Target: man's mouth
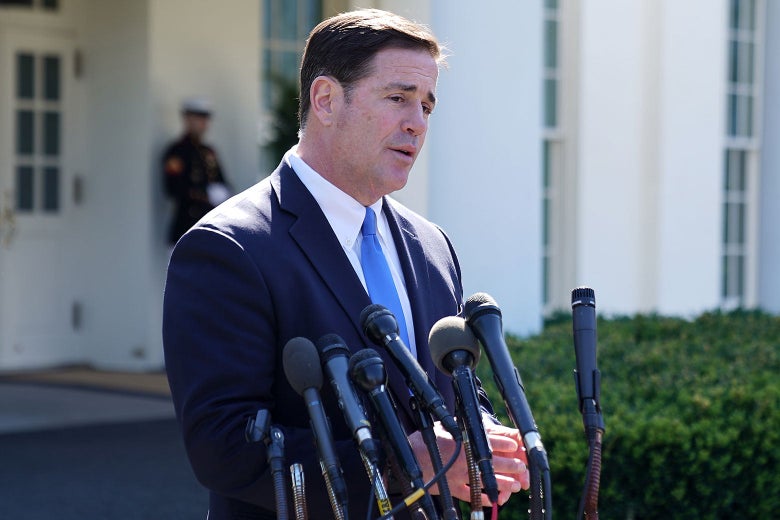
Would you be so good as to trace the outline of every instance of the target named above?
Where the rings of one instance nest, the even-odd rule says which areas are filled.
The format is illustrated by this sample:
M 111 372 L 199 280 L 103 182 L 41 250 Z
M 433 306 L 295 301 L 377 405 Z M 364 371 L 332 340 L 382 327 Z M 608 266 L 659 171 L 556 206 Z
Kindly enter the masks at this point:
M 408 146 L 410 147 L 404 147 L 392 148 L 392 150 L 403 154 L 409 157 L 413 157 L 415 153 L 415 151 L 414 147 Z

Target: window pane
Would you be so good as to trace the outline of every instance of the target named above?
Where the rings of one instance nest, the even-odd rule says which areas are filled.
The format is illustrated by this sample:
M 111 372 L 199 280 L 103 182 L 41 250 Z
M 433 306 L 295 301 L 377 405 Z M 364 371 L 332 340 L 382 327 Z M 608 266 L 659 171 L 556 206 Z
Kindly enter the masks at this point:
M 745 218 L 746 208 L 744 203 L 735 204 L 735 222 L 734 239 L 737 244 L 741 245 L 745 245 Z
M 57 10 L 58 8 L 58 0 L 42 0 L 42 6 L 47 9 L 53 10 Z
M 544 51 L 545 63 L 545 68 L 555 69 L 557 66 L 557 46 L 558 38 L 557 31 L 558 25 L 556 20 L 547 20 L 545 23 L 545 47 Z
M 728 203 L 725 203 L 724 206 L 723 225 L 723 240 L 725 245 L 729 245 L 731 242 L 730 238 L 732 231 L 731 219 L 732 211 L 732 204 Z
M 276 21 L 276 34 L 279 39 L 293 40 L 297 39 L 298 1 L 283 0 L 276 3 L 277 14 Z
M 46 56 L 44 59 L 44 99 L 51 101 L 56 101 L 60 99 L 60 58 L 56 56 Z
M 734 30 L 734 29 L 738 29 L 739 25 L 739 10 L 738 6 L 739 0 L 730 0 L 729 12 L 730 24 L 730 28 Z
M 738 83 L 738 69 L 739 45 L 737 41 L 733 40 L 729 42 L 729 66 L 728 77 L 730 83 Z
M 267 0 L 263 2 L 262 23 L 262 34 L 270 36 L 272 23 L 271 22 L 271 2 Z
M 557 125 L 557 82 L 553 79 L 545 79 L 544 98 L 544 125 L 548 128 L 555 128 Z
M 297 86 L 297 80 L 299 73 L 299 53 L 296 51 L 292 51 L 288 52 L 284 52 L 280 53 L 279 58 L 280 62 L 277 71 L 283 78 L 289 81 L 295 81 Z
M 34 58 L 32 54 L 19 53 L 17 56 L 17 97 L 20 99 L 34 99 Z
M 551 184 L 550 179 L 550 162 L 551 146 L 549 140 L 544 140 L 543 145 L 542 160 L 543 186 L 545 189 L 549 188 Z
M 549 8 L 550 9 L 556 9 L 558 6 L 558 0 L 545 0 L 545 7 Z
M 732 137 L 738 135 L 737 128 L 737 94 L 729 94 L 727 104 L 727 127 L 728 135 Z
M 751 30 L 751 31 L 755 29 L 755 0 L 742 0 L 740 3 L 741 16 L 740 17 L 740 26 L 742 29 Z
M 16 193 L 16 207 L 17 211 L 27 212 L 33 210 L 34 176 L 33 168 L 30 166 L 17 166 Z
M 44 191 L 43 196 L 43 210 L 49 212 L 57 212 L 59 209 L 59 168 L 53 167 L 46 167 L 44 170 L 43 187 Z
M 322 18 L 321 0 L 305 0 L 301 6 L 301 20 L 303 20 L 303 24 L 299 27 L 298 34 L 298 39 L 304 41 L 311 30 Z
M 32 0 L 0 0 L 0 6 L 25 6 L 32 7 Z
M 44 153 L 48 156 L 57 156 L 60 152 L 60 114 L 57 112 L 44 112 Z
M 16 149 L 18 154 L 25 155 L 29 155 L 34 153 L 34 115 L 33 111 L 27 110 L 17 110 L 17 140 Z

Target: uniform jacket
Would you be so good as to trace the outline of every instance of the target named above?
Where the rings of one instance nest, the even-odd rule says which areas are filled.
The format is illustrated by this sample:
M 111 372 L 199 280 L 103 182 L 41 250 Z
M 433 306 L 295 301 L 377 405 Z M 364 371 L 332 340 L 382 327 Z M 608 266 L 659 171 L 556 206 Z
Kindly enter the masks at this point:
M 163 178 L 166 194 L 175 200 L 174 214 L 169 228 L 168 237 L 169 243 L 175 244 L 179 237 L 214 207 L 209 201 L 207 190 L 209 183 L 227 183 L 213 148 L 186 135 L 168 147 L 163 157 Z
M 373 345 L 361 331 L 360 312 L 371 302 L 322 211 L 290 166 L 283 162 L 271 176 L 219 206 L 182 237 L 172 254 L 165 291 L 163 328 L 166 366 L 175 407 L 190 461 L 198 480 L 210 490 L 210 520 L 230 518 L 274 518 L 274 494 L 263 443 L 247 443 L 244 433 L 247 420 L 263 408 L 271 410 L 272 422 L 284 431 L 286 463 L 303 462 L 305 472 L 308 508 L 313 518 L 332 518 L 304 403 L 286 380 L 281 355 L 286 342 L 297 336 L 315 341 L 329 332 L 340 335 L 353 352 L 366 347 L 375 348 L 384 358 L 390 385 L 396 395 L 408 395 L 403 379 L 384 349 Z M 452 244 L 441 229 L 387 197 L 382 208 L 388 218 L 405 277 L 414 321 L 419 363 L 438 387 L 451 411 L 453 406 L 452 380 L 435 368 L 427 350 L 429 330 L 439 318 L 458 314 L 463 300 L 460 269 Z M 370 488 L 366 473 L 327 381 L 320 389 L 349 491 L 350 518 L 365 518 Z M 397 399 L 404 424 L 410 425 L 407 399 Z

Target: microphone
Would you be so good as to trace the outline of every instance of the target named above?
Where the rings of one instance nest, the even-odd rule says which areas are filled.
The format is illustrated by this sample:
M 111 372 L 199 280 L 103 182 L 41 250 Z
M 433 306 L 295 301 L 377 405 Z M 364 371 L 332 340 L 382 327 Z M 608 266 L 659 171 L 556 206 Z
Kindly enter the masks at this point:
M 573 334 L 576 364 L 574 375 L 578 399 L 579 409 L 583 417 L 583 423 L 587 434 L 597 429 L 605 430 L 599 401 L 600 397 L 600 373 L 596 365 L 597 337 L 595 303 L 595 293 L 592 288 L 584 287 L 572 289 L 572 302 Z
M 387 375 L 383 360 L 375 350 L 370 348 L 366 348 L 352 355 L 349 361 L 349 374 L 356 385 L 366 393 L 375 410 L 388 442 L 403 475 L 410 484 L 418 491 L 424 491 L 424 484 L 422 472 L 406 435 L 400 423 L 386 387 Z M 422 497 L 422 506 L 428 518 L 438 518 L 429 494 L 425 493 Z
M 293 389 L 304 398 L 310 418 L 310 423 L 319 455 L 323 475 L 335 516 L 340 519 L 345 517 L 347 509 L 347 491 L 341 466 L 336 454 L 330 426 L 321 401 L 319 392 L 322 385 L 323 376 L 317 349 L 309 339 L 297 337 L 287 342 L 283 350 L 283 367 L 288 380 Z
M 364 332 L 371 341 L 379 346 L 383 346 L 389 353 L 400 370 L 405 376 L 407 384 L 423 405 L 442 425 L 452 436 L 457 441 L 462 441 L 462 434 L 452 414 L 447 410 L 442 397 L 398 334 L 399 330 L 397 320 L 390 310 L 379 304 L 373 304 L 364 308 L 361 314 L 360 319 Z
M 511 420 L 523 437 L 523 441 L 529 456 L 529 462 L 536 459 L 542 469 L 549 470 L 547 458 L 537 426 L 533 418 L 519 373 L 513 363 L 504 339 L 501 312 L 495 300 L 487 293 L 477 293 L 468 298 L 463 309 L 466 322 L 481 343 L 487 355 L 493 371 L 494 380 L 501 394 Z
M 375 465 L 379 465 L 379 449 L 378 444 L 372 437 L 370 427 L 371 425 L 366 416 L 363 408 L 355 393 L 353 385 L 348 375 L 348 365 L 350 352 L 343 339 L 336 334 L 327 334 L 319 339 L 316 344 L 324 370 L 337 397 L 339 406 L 358 446 L 368 460 Z
M 434 324 L 429 335 L 429 349 L 435 365 L 443 372 L 451 375 L 455 392 L 459 399 L 461 409 L 458 413 L 465 425 L 474 458 L 479 467 L 485 492 L 493 504 L 498 503 L 498 487 L 492 463 L 492 454 L 482 420 L 473 370 L 479 361 L 480 351 L 476 338 L 461 317 L 451 316 L 440 319 Z

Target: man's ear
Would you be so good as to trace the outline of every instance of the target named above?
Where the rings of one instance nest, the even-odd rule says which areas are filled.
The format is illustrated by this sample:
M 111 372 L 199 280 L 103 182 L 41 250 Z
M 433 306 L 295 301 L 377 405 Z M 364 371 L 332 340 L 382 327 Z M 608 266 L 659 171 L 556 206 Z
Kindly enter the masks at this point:
M 318 119 L 323 126 L 329 126 L 333 124 L 336 113 L 343 102 L 343 89 L 339 82 L 329 76 L 319 76 L 313 80 L 310 91 L 311 115 Z

